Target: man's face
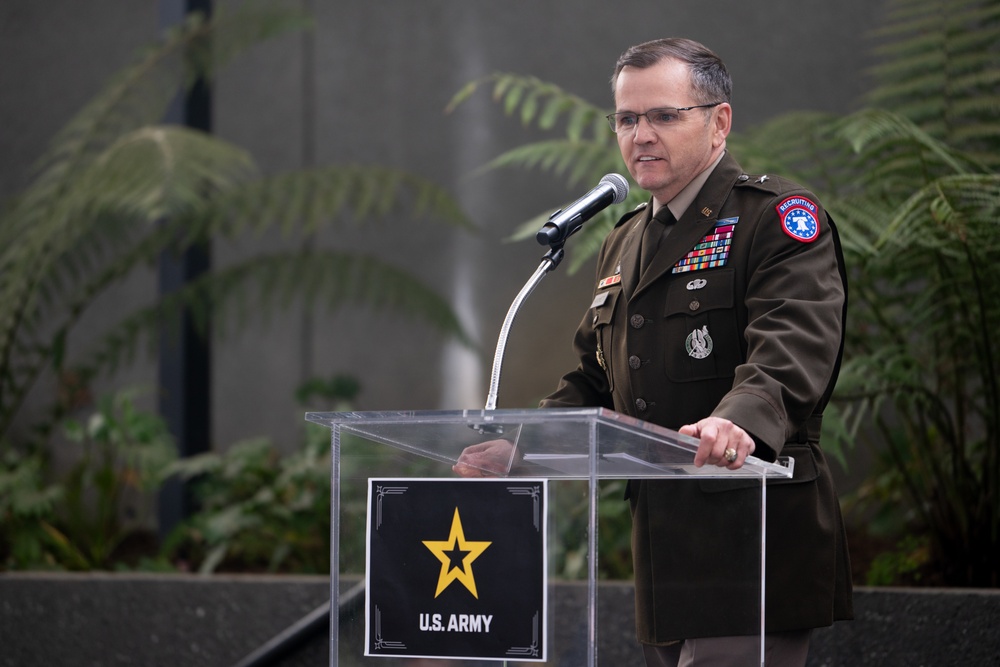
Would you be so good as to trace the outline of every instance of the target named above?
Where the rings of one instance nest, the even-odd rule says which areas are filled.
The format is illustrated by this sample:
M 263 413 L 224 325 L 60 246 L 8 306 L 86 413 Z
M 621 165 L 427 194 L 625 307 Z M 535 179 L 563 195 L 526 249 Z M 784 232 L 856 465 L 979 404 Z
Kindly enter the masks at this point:
M 725 103 L 712 108 L 682 111 L 677 119 L 666 127 L 653 127 L 646 117 L 640 117 L 634 129 L 618 131 L 617 138 L 626 167 L 638 185 L 651 193 L 659 203 L 667 203 L 718 157 L 725 147 L 725 141 L 731 126 L 731 107 Z M 643 69 L 625 67 L 619 74 L 615 89 L 616 112 L 644 113 L 652 109 L 690 107 L 700 104 L 693 92 L 687 65 L 674 59 L 666 59 L 651 67 Z

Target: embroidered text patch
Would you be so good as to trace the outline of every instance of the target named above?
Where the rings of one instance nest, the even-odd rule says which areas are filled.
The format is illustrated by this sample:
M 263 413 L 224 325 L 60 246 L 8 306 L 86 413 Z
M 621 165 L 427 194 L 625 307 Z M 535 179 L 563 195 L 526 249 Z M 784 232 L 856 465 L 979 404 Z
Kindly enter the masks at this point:
M 819 236 L 818 206 L 807 197 L 793 196 L 787 198 L 777 205 L 776 209 L 780 217 L 783 231 L 791 237 L 803 242 L 812 242 Z

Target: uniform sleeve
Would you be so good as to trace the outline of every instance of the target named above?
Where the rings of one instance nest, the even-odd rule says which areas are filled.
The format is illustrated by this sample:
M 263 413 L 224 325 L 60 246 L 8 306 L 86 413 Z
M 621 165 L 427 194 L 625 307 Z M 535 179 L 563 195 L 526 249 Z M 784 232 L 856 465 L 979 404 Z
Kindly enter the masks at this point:
M 838 373 L 843 340 L 846 293 L 837 234 L 824 210 L 816 204 L 815 217 L 818 227 L 815 237 L 809 240 L 808 230 L 786 231 L 779 206 L 796 196 L 811 204 L 817 201 L 811 193 L 801 191 L 781 195 L 765 208 L 754 232 L 749 253 L 746 299 L 747 321 L 744 334 L 747 346 L 746 362 L 736 368 L 733 387 L 719 403 L 712 415 L 732 420 L 778 453 L 814 413 L 822 412 Z

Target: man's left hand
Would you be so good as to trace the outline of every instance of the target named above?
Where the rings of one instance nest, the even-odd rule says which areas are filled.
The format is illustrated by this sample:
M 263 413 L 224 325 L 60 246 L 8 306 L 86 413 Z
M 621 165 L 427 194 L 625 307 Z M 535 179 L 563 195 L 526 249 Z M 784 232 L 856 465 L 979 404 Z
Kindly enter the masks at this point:
M 698 438 L 700 443 L 693 463 L 698 467 L 708 464 L 735 470 L 742 466 L 747 456 L 752 455 L 755 449 L 754 439 L 744 430 L 729 420 L 716 417 L 710 417 L 701 420 L 694 424 L 685 425 L 678 430 L 682 434 Z

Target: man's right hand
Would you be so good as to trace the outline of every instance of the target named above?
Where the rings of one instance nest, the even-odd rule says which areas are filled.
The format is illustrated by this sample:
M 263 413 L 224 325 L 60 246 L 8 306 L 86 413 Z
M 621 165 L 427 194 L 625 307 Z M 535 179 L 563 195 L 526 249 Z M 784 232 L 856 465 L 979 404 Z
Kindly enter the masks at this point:
M 465 448 L 452 468 L 454 472 L 463 477 L 473 477 L 505 476 L 510 472 L 515 447 L 511 442 L 504 440 L 492 440 Z

